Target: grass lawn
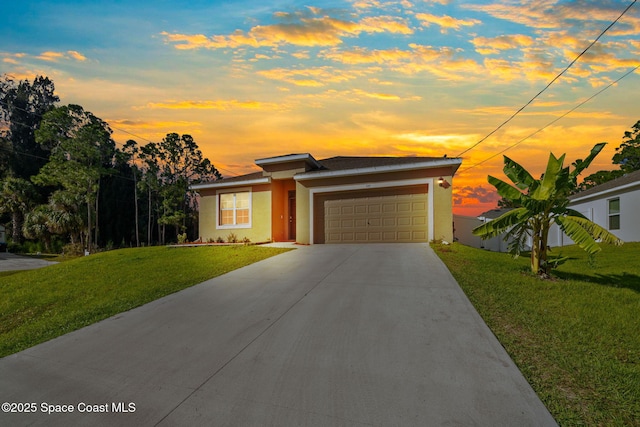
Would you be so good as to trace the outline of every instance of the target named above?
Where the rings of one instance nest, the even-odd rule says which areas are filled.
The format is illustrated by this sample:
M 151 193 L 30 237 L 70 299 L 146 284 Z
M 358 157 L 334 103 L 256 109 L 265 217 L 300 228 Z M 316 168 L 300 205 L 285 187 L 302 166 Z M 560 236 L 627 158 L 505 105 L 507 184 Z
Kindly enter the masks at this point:
M 603 250 L 592 261 L 579 247 L 556 248 L 554 252 L 572 258 L 553 272 L 555 280 L 542 280 L 529 274 L 529 257 L 514 260 L 509 254 L 490 252 L 461 245 L 432 245 L 435 251 L 448 267 L 480 314 L 506 349 L 542 400 L 561 426 L 621 426 L 640 425 L 640 243 L 625 243 L 622 247 L 602 246 Z
M 206 246 L 183 248 L 153 247 L 116 250 L 79 258 L 41 269 L 0 274 L 0 358 L 130 309 L 228 272 L 288 250 L 255 246 Z

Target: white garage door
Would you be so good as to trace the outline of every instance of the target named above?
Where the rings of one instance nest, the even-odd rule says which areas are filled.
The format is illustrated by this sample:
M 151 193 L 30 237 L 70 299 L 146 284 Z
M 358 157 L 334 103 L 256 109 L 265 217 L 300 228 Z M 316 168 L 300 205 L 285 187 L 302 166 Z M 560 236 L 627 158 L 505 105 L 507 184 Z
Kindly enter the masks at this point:
M 325 243 L 403 242 L 427 242 L 427 194 L 404 194 L 375 197 L 348 198 L 335 200 L 326 200 L 324 205 L 325 213 Z

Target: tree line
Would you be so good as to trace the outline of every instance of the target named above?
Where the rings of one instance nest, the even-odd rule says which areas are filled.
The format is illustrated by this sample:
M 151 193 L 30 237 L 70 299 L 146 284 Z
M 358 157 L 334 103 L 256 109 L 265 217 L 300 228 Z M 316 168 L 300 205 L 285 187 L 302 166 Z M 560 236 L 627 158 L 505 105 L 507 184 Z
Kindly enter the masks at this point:
M 70 252 L 93 251 L 98 248 L 160 244 L 197 237 L 197 208 L 195 194 L 188 189 L 191 184 L 223 178 L 221 174 L 201 152 L 195 140 L 188 134 L 169 133 L 159 142 L 148 142 L 143 145 L 131 139 L 119 148 L 111 136 L 113 132 L 108 123 L 78 105 L 59 105 L 53 81 L 43 76 L 16 82 L 4 74 L 0 79 L 0 224 L 6 224 L 10 242 L 19 250 L 59 251 L 65 249 Z

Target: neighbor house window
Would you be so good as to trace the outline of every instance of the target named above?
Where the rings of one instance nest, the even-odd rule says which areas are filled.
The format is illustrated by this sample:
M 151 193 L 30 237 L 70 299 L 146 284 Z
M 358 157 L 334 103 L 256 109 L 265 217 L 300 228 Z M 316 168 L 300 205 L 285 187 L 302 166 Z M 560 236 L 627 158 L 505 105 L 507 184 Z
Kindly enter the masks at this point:
M 619 197 L 614 199 L 608 199 L 608 220 L 609 230 L 620 230 L 620 201 Z
M 251 192 L 238 192 L 236 193 L 223 193 L 219 194 L 219 226 L 225 227 L 242 226 L 246 227 L 250 225 L 251 211 L 250 213 L 251 205 L 250 200 Z

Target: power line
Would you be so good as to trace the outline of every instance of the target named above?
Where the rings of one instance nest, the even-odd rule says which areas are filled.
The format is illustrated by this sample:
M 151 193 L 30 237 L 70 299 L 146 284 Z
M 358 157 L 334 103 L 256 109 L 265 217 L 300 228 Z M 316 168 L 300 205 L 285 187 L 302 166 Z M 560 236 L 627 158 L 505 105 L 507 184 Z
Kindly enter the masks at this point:
M 506 120 L 487 135 L 477 142 L 457 155 L 456 157 L 460 157 L 464 154 L 473 149 L 490 137 L 516 117 L 521 112 L 551 86 L 557 80 L 568 71 L 568 69 L 592 47 L 593 47 L 606 32 L 617 23 L 636 2 L 638 0 L 633 0 L 621 14 L 618 18 L 617 18 L 601 32 L 596 39 L 589 44 L 578 56 L 557 75 L 539 92 Z
M 619 78 L 606 86 L 602 89 L 591 96 L 563 114 L 539 129 L 522 139 L 499 152 L 494 154 L 478 163 L 466 168 L 459 170 L 459 173 L 465 172 L 487 162 L 488 161 L 518 145 L 537 134 L 548 127 L 554 124 L 577 109 L 619 82 L 626 77 L 633 73 L 640 68 L 640 64 L 627 72 Z

